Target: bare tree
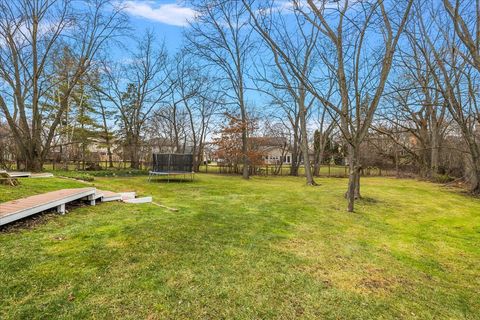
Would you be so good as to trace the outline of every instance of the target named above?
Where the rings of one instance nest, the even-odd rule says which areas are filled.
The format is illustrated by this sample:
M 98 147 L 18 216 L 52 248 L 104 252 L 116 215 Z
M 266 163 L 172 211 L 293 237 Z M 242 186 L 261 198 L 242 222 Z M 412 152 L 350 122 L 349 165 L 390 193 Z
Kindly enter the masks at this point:
M 299 125 L 300 144 L 304 163 L 306 179 L 308 185 L 316 185 L 313 175 L 311 164 L 307 125 L 308 114 L 318 100 L 310 94 L 303 82 L 296 77 L 295 71 L 302 77 L 305 78 L 310 78 L 315 68 L 314 52 L 317 42 L 319 32 L 316 28 L 310 25 L 306 25 L 298 11 L 293 12 L 295 19 L 295 27 L 293 31 L 290 24 L 284 18 L 284 12 L 277 8 L 274 2 L 268 2 L 266 7 L 261 7 L 261 11 L 269 13 L 261 15 L 262 30 L 269 29 L 268 38 L 262 36 L 272 55 L 273 65 L 276 68 L 275 77 L 269 77 L 263 76 L 262 81 L 267 83 L 276 90 L 284 90 L 293 102 L 295 106 L 294 110 L 298 112 L 293 118 L 291 122 L 295 126 Z M 244 1 L 248 11 L 253 15 L 254 21 L 253 25 L 259 30 L 259 22 L 253 12 L 250 4 Z M 276 47 L 280 48 L 281 52 L 287 55 L 290 63 L 286 62 L 276 49 Z M 291 70 L 291 64 L 295 65 L 295 70 Z M 289 104 L 284 101 L 279 105 Z
M 17 1 L 1 0 L 0 5 L 0 108 L 3 112 L 10 127 L 21 157 L 25 161 L 27 169 L 38 171 L 42 169 L 42 163 L 48 154 L 58 126 L 67 107 L 70 94 L 75 86 L 91 65 L 100 48 L 123 31 L 125 23 L 121 8 L 113 2 L 106 0 L 96 0 L 75 5 L 69 0 L 48 1 L 44 0 L 21 0 Z M 56 113 L 51 122 L 47 125 L 45 121 L 43 100 L 48 89 L 53 64 L 51 52 L 60 46 L 68 46 L 74 58 L 74 65 L 66 80 L 67 87 L 58 104 Z
M 408 19 L 413 0 L 404 1 L 400 4 L 382 1 L 362 2 L 344 0 L 340 1 L 293 1 L 294 10 L 300 12 L 304 18 L 322 34 L 324 40 L 318 50 L 326 67 L 336 80 L 336 99 L 327 99 L 326 92 L 321 90 L 315 80 L 305 76 L 297 65 L 271 35 L 271 31 L 262 18 L 271 11 L 260 10 L 260 18 L 252 9 L 246 0 L 242 0 L 248 8 L 257 30 L 270 46 L 290 67 L 296 77 L 308 91 L 339 117 L 339 127 L 348 145 L 349 166 L 350 170 L 348 189 L 346 196 L 348 200 L 348 211 L 354 211 L 354 200 L 360 196 L 360 176 L 359 147 L 367 134 L 380 101 L 392 66 L 394 54 L 401 35 Z M 373 45 L 373 37 L 377 46 Z
M 183 106 L 183 111 L 187 118 L 186 131 L 186 136 L 194 158 L 193 166 L 197 171 L 203 158 L 204 148 L 207 135 L 209 133 L 211 121 L 219 105 L 220 99 L 220 93 L 211 77 L 204 71 L 200 65 L 194 63 L 193 57 L 187 54 L 185 49 L 177 55 L 176 64 L 174 94 L 178 103 Z
M 468 150 L 470 172 L 471 192 L 475 194 L 480 194 L 480 146 L 477 135 L 477 127 L 480 120 L 480 111 L 477 98 L 479 90 L 478 83 L 479 74 L 474 56 L 468 57 L 471 48 L 462 46 L 465 40 L 465 30 L 461 29 L 464 34 L 460 35 L 457 23 L 463 24 L 457 20 L 452 29 L 446 17 L 451 14 L 447 1 L 443 1 L 449 14 L 446 15 L 442 9 L 434 5 L 427 6 L 429 15 L 425 16 L 425 5 L 417 5 L 415 12 L 416 28 L 410 31 L 410 35 L 418 49 L 422 54 L 430 68 L 435 71 L 432 75 L 436 85 L 446 102 L 447 107 L 453 119 L 459 128 Z M 453 16 L 459 19 L 458 11 Z
M 391 92 L 387 94 L 387 102 L 390 107 L 384 107 L 382 113 L 384 121 L 378 123 L 377 130 L 390 138 L 403 150 L 409 153 L 420 170 L 421 178 L 434 178 L 438 173 L 440 165 L 440 153 L 445 136 L 450 128 L 451 121 L 449 117 L 445 100 L 433 78 L 434 72 L 415 43 L 415 40 L 407 30 L 408 39 L 400 51 L 396 79 L 388 86 Z M 401 132 L 409 134 L 411 139 L 405 139 Z M 386 126 L 385 121 L 393 124 Z
M 465 47 L 467 49 L 459 51 L 463 58 L 468 61 L 470 65 L 474 66 L 480 72 L 480 0 L 467 0 L 465 1 L 455 0 L 453 4 L 451 0 L 442 0 L 445 8 L 453 24 L 456 34 Z
M 288 147 L 291 151 L 290 176 L 298 176 L 301 159 L 301 152 L 299 147 L 301 138 L 300 129 L 300 123 L 298 103 L 295 103 L 294 99 L 285 88 L 286 87 L 277 80 L 282 78 L 278 75 L 278 70 L 275 64 L 271 65 L 262 61 L 262 65 L 257 67 L 257 73 L 254 79 L 256 86 L 256 90 L 263 93 L 271 99 L 270 104 L 268 107 L 266 117 L 275 123 L 281 124 L 288 134 L 276 128 L 275 132 L 282 132 L 288 139 Z
M 240 1 L 208 0 L 192 1 L 198 14 L 197 18 L 191 22 L 191 28 L 186 35 L 188 46 L 193 54 L 205 61 L 207 65 L 215 69 L 215 73 L 225 86 L 224 91 L 225 96 L 230 98 L 232 104 L 241 117 L 242 123 L 242 142 L 243 164 L 242 175 L 244 179 L 249 179 L 248 138 L 249 127 L 245 94 L 246 92 L 246 74 L 245 70 L 248 64 L 248 57 L 252 50 L 251 29 L 248 22 L 246 9 Z
M 320 174 L 320 168 L 324 158 L 325 149 L 330 138 L 336 126 L 336 119 L 328 119 L 328 109 L 322 107 L 317 109 L 318 115 L 316 121 L 317 128 L 314 133 L 314 158 L 313 175 L 318 177 Z
M 169 80 L 168 57 L 164 45 L 156 46 L 156 40 L 152 32 L 147 32 L 142 39 L 137 40 L 137 46 L 127 63 L 119 64 L 106 64 L 103 69 L 104 85 L 96 88 L 105 99 L 114 105 L 118 112 L 118 123 L 131 164 L 132 168 L 138 169 L 140 164 L 140 154 L 142 143 L 142 136 L 144 132 L 146 122 L 151 112 L 160 106 L 171 88 L 171 84 Z
M 108 108 L 108 107 L 104 102 L 98 94 L 97 99 L 99 107 L 99 113 L 101 117 L 102 128 L 101 129 L 101 134 L 100 134 L 103 139 L 107 152 L 108 160 L 108 165 L 110 168 L 114 168 L 113 161 L 113 156 L 112 147 L 114 138 L 113 134 L 113 130 L 110 129 L 110 122 L 114 114 L 114 112 Z

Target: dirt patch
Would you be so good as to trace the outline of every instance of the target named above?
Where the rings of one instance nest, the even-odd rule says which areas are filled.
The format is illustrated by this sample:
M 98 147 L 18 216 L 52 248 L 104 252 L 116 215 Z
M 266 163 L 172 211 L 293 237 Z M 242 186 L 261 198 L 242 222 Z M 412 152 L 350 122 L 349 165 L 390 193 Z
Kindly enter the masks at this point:
M 382 278 L 372 278 L 368 277 L 361 279 L 361 280 L 359 284 L 360 287 L 367 289 L 371 291 L 388 289 L 389 288 L 393 285 L 393 283 L 392 279 Z
M 406 280 L 400 277 L 388 275 L 384 270 L 376 268 L 368 268 L 365 270 L 367 274 L 360 278 L 356 285 L 356 289 L 366 293 L 386 293 L 392 291 L 399 286 L 403 286 L 408 285 Z
M 320 263 L 308 264 L 302 264 L 295 266 L 296 271 L 309 275 L 318 282 L 326 289 L 335 288 L 360 294 L 375 295 L 388 295 L 399 287 L 408 286 L 409 284 L 407 280 L 399 276 L 389 274 L 383 269 L 372 267 L 357 267 L 344 263 L 339 260 L 338 263 L 332 263 L 332 261 L 325 261 L 325 264 Z

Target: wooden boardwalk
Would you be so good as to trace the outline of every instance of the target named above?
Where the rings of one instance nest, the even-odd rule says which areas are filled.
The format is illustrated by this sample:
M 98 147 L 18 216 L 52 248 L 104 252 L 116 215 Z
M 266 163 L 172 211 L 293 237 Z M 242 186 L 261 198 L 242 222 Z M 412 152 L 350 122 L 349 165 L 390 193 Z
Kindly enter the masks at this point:
M 0 204 L 0 226 L 26 217 L 50 209 L 56 208 L 59 213 L 65 213 L 65 204 L 77 200 L 83 199 L 88 200 L 90 204 L 95 205 L 95 200 L 100 198 L 96 196 L 96 188 L 91 188 L 65 189 L 46 193 L 32 196 L 3 203 Z

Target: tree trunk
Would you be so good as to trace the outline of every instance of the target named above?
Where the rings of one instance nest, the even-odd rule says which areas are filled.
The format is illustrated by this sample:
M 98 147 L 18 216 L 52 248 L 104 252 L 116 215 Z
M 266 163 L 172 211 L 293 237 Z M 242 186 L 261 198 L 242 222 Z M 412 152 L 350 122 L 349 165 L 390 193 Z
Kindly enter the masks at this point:
M 85 155 L 86 151 L 86 147 L 84 142 L 82 142 L 82 148 L 81 146 L 82 150 L 82 170 L 85 170 L 86 162 Z
M 480 195 L 480 170 L 476 169 L 474 170 L 472 170 L 471 177 L 471 183 L 470 192 L 474 195 Z
M 28 150 L 22 153 L 24 153 L 25 164 L 25 168 L 27 171 L 36 172 L 41 172 L 43 168 L 43 160 L 41 156 L 41 153 L 34 142 L 27 144 Z
M 301 141 L 301 147 L 304 161 L 304 165 L 307 185 L 315 186 L 317 184 L 314 180 L 312 173 L 309 155 L 308 142 L 306 119 L 306 111 L 303 102 L 299 102 L 300 114 L 300 119 Z
M 295 133 L 294 135 L 294 142 L 292 150 L 291 162 L 290 175 L 293 176 L 298 176 L 298 169 L 299 165 L 298 156 L 298 137 Z
M 349 178 L 347 194 L 346 194 L 348 202 L 348 212 L 353 212 L 354 210 L 354 204 L 355 198 L 354 194 L 355 186 L 355 178 L 354 167 L 351 163 L 350 165 L 349 172 Z
M 242 178 L 245 179 L 249 179 L 249 168 L 248 147 L 248 139 L 247 130 L 248 130 L 246 121 L 246 117 L 247 116 L 242 113 L 242 123 L 243 121 L 242 130 L 242 162 L 243 166 L 242 171 Z
M 439 139 L 438 135 L 436 131 L 432 132 L 431 144 L 430 169 L 430 175 L 431 177 L 435 177 L 438 173 L 439 159 Z
M 355 199 L 359 199 L 361 197 L 360 192 L 360 169 L 361 169 L 358 157 L 358 147 L 356 146 L 348 145 L 349 172 L 349 176 L 348 189 L 345 195 L 348 201 L 348 212 L 354 212 L 354 205 Z
M 323 160 L 324 154 L 324 143 L 321 142 L 319 146 L 319 150 L 318 151 L 315 155 L 314 172 L 313 171 L 314 176 L 319 177 L 320 175 L 320 167 Z
M 26 161 L 26 165 L 25 167 L 27 171 L 36 172 L 41 172 L 43 168 L 43 161 L 38 157 L 27 157 Z
M 60 161 L 62 170 L 68 171 L 68 166 L 67 153 L 64 147 L 65 146 L 60 145 Z
M 139 169 L 139 158 L 138 145 L 139 141 L 138 137 L 136 137 L 132 136 L 130 139 L 130 147 L 129 145 L 130 153 L 130 167 L 133 169 Z
M 114 167 L 113 162 L 113 154 L 112 154 L 110 146 L 107 146 L 107 154 L 108 156 L 109 168 L 113 168 Z
M 399 157 L 398 150 L 395 151 L 395 156 L 394 160 L 395 162 L 396 178 L 400 178 L 399 163 Z
M 361 176 L 362 168 L 359 162 L 357 160 L 357 164 L 355 166 L 355 188 L 354 197 L 355 199 L 359 199 L 361 198 L 360 185 L 360 180 Z
M 133 151 L 131 153 L 131 161 L 130 165 L 131 169 L 139 169 L 139 162 L 137 152 L 135 151 L 136 147 L 137 146 L 132 146 Z
M 473 151 L 478 149 L 473 146 L 469 149 L 473 152 L 469 153 L 471 165 L 470 172 L 470 176 L 469 180 L 470 184 L 470 190 L 471 194 L 476 195 L 480 195 L 480 156 L 477 152 Z

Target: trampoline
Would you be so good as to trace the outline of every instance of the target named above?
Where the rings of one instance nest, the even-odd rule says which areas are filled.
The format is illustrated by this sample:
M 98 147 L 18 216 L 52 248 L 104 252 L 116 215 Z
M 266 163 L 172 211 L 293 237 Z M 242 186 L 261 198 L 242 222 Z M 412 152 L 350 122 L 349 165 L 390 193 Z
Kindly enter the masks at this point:
M 149 173 L 148 181 L 151 181 L 152 178 L 158 176 L 163 177 L 167 177 L 168 183 L 171 177 L 183 176 L 183 178 L 189 177 L 192 182 L 194 180 L 193 161 L 193 154 L 178 154 L 168 153 L 166 154 L 153 154 L 152 169 Z

